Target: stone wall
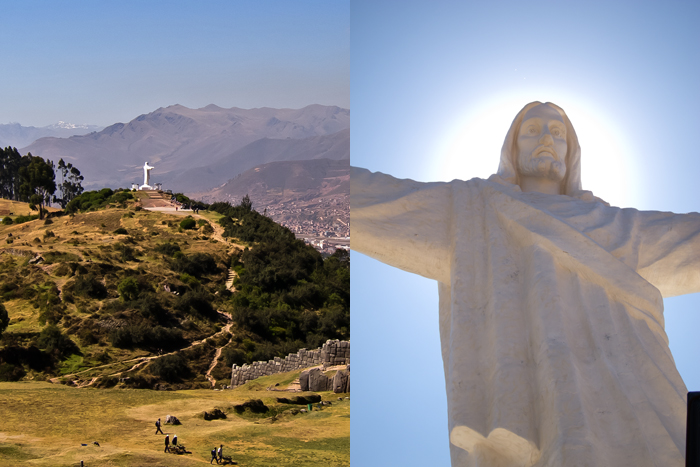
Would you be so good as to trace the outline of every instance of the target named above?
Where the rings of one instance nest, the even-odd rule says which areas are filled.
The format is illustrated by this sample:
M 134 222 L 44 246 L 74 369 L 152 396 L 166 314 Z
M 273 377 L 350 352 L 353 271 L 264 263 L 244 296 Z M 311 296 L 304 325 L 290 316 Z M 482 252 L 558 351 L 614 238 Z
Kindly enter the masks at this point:
M 31 257 L 35 255 L 35 253 L 34 252 L 25 250 L 9 248 L 3 248 L 5 249 L 0 249 L 0 253 L 7 253 L 11 255 L 18 256 Z
M 249 380 L 264 376 L 320 365 L 330 366 L 350 363 L 350 341 L 328 340 L 320 349 L 312 350 L 301 349 L 295 354 L 290 354 L 283 359 L 278 357 L 266 362 L 261 361 L 241 366 L 234 364 L 232 368 L 231 387 L 237 387 Z

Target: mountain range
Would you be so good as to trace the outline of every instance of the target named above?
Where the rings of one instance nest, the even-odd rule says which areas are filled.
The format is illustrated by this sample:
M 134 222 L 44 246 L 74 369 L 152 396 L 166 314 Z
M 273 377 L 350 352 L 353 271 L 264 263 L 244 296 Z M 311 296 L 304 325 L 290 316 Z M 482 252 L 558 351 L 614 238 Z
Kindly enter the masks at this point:
M 268 108 L 246 109 L 235 108 L 225 109 L 212 104 L 199 109 L 192 109 L 179 105 L 168 106 L 138 117 L 127 123 L 117 123 L 99 131 L 67 138 L 44 137 L 24 147 L 20 151 L 56 161 L 61 158 L 79 168 L 85 177 L 84 188 L 89 189 L 108 187 L 130 187 L 132 183 L 142 183 L 142 167 L 145 160 L 155 167 L 151 172 L 151 182 L 163 182 L 163 187 L 178 192 L 203 192 L 220 185 L 251 168 L 274 161 L 325 159 L 349 159 L 349 134 L 350 110 L 332 106 L 312 105 L 299 109 L 276 109 Z
M 50 137 L 65 138 L 76 135 L 83 135 L 95 131 L 101 131 L 104 127 L 93 125 L 78 125 L 59 121 L 58 123 L 42 127 L 35 127 L 31 126 L 27 127 L 23 126 L 18 123 L 0 124 L 0 147 L 4 148 L 9 146 L 19 148 L 27 146 L 38 139 L 45 137 Z

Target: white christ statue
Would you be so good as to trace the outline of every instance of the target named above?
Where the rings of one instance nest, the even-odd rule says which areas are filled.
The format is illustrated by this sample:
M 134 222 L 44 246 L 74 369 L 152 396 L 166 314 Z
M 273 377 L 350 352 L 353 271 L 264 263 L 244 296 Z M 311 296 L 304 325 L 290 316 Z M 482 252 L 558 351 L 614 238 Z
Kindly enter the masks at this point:
M 393 266 L 438 281 L 440 334 L 446 384 L 452 466 L 481 467 L 684 466 L 685 450 L 686 388 L 673 361 L 664 327 L 662 298 L 700 291 L 700 213 L 678 214 L 611 207 L 581 188 L 580 149 L 575 131 L 565 113 L 557 105 L 534 102 L 521 109 L 506 136 L 497 173 L 489 178 L 445 183 L 422 183 L 355 168 L 351 174 L 351 248 Z
M 151 189 L 150 183 L 150 171 L 155 167 L 149 165 L 146 161 L 143 167 L 144 175 L 144 184 L 139 188 L 142 189 Z

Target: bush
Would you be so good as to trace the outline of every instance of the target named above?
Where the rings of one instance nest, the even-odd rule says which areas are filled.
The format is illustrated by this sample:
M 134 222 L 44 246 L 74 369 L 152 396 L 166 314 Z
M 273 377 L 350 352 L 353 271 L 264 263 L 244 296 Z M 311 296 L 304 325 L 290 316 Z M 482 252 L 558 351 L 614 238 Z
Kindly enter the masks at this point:
M 249 400 L 241 404 L 234 406 L 234 410 L 239 414 L 243 413 L 247 409 L 254 413 L 264 413 L 270 410 L 260 399 L 256 400 Z
M 128 231 L 124 228 L 122 227 L 120 227 L 114 231 L 114 234 L 121 235 L 128 235 Z
M 38 219 L 39 215 L 29 215 L 31 216 L 20 215 L 15 218 L 13 222 L 15 224 L 20 224 L 34 220 Z
M 180 227 L 184 230 L 190 230 L 195 228 L 197 224 L 195 220 L 191 217 L 187 217 L 180 222 Z
M 4 217 L 2 220 L 2 224 L 5 225 L 9 225 L 13 224 L 13 220 L 9 217 Z
M 194 314 L 202 317 L 212 319 L 218 316 L 211 303 L 213 297 L 202 288 L 194 290 L 189 290 L 176 299 L 175 308 L 180 312 Z
M 155 247 L 155 251 L 168 256 L 173 256 L 176 252 L 180 252 L 180 246 L 173 243 L 167 242 L 158 245 Z
M 107 288 L 98 280 L 96 276 L 91 273 L 89 274 L 77 276 L 73 285 L 72 293 L 89 298 L 94 298 L 101 299 L 107 297 Z
M 41 331 L 37 340 L 37 346 L 48 353 L 52 353 L 62 357 L 68 356 L 72 354 L 79 354 L 80 352 L 78 347 L 71 339 L 61 332 L 59 328 L 53 324 L 49 324 Z
M 121 254 L 120 260 L 123 262 L 130 261 L 136 261 L 135 252 L 133 248 L 123 243 L 116 243 L 113 248 L 116 252 Z
M 179 279 L 184 283 L 189 286 L 193 288 L 195 288 L 200 285 L 201 285 L 199 281 L 194 277 L 186 273 L 181 273 Z
M 109 339 L 114 347 L 125 348 L 136 348 L 171 350 L 177 349 L 184 345 L 185 341 L 181 331 L 177 329 L 166 328 L 161 326 L 153 326 L 146 324 L 138 324 L 112 330 L 109 335 Z
M 321 402 L 321 396 L 317 394 L 313 394 L 308 396 L 297 396 L 292 399 L 284 398 L 277 398 L 277 402 L 280 403 L 301 405 L 305 405 L 309 403 L 316 403 Z
M 138 298 L 139 290 L 139 285 L 137 280 L 133 277 L 127 277 L 120 282 L 117 289 L 120 296 L 123 301 L 130 301 L 134 300 Z
M 0 303 L 0 336 L 2 336 L 2 334 L 7 328 L 9 324 L 10 320 L 8 313 L 6 309 L 2 303 Z
M 181 356 L 177 354 L 169 355 L 154 360 L 148 368 L 150 373 L 168 382 L 176 382 L 189 375 L 191 371 L 185 359 Z
M 230 346 L 228 346 L 223 349 L 222 353 L 222 357 L 226 366 L 230 368 L 234 364 L 241 366 L 246 362 L 246 354 L 243 350 Z
M 205 274 L 213 274 L 218 272 L 218 267 L 214 257 L 206 253 L 196 253 L 189 255 L 176 256 L 173 265 L 174 270 L 181 273 L 185 273 L 198 278 Z
M 27 374 L 22 367 L 13 365 L 9 363 L 0 363 L 0 381 L 18 381 Z
M 99 340 L 97 336 L 93 332 L 90 328 L 84 328 L 79 331 L 78 336 L 83 344 L 84 345 L 96 344 Z

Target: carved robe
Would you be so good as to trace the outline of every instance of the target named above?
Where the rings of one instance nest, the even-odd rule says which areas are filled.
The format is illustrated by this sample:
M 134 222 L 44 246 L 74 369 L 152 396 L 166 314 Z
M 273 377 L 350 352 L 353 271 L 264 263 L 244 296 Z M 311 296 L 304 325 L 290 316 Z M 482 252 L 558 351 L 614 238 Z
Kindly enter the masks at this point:
M 621 209 L 567 196 L 521 192 L 518 186 L 479 179 L 446 183 L 421 183 L 354 168 L 351 177 L 351 248 L 393 266 L 438 281 L 441 344 L 447 390 L 452 466 L 527 467 L 630 466 L 683 467 L 685 452 L 686 388 L 673 361 L 664 327 L 662 297 L 700 291 L 700 214 L 678 214 Z

